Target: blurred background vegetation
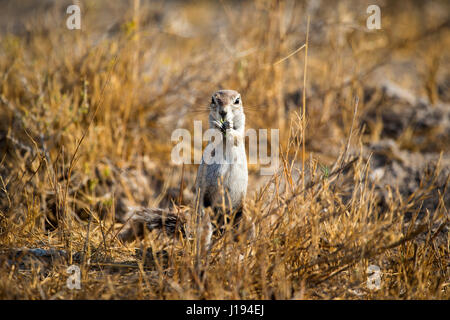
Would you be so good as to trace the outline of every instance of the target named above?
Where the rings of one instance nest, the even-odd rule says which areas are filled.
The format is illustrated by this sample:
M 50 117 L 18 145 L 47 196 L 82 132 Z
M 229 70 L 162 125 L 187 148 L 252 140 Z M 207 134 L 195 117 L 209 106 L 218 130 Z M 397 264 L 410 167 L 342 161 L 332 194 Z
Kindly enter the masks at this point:
M 450 140 L 450 22 L 448 1 L 195 1 L 73 1 L 81 7 L 81 31 L 66 28 L 67 10 L 72 1 L 2 1 L 0 7 L 0 238 L 2 279 L 0 289 L 1 298 L 376 298 L 448 298 L 448 231 Z M 169 161 L 172 148 L 171 132 L 178 127 L 193 130 L 193 120 L 201 120 L 206 128 L 210 95 L 220 88 L 240 91 L 247 117 L 247 128 L 279 128 L 282 160 L 279 172 L 272 177 L 259 176 L 259 165 L 249 165 L 248 215 L 257 221 L 256 240 L 251 244 L 221 239 L 214 259 L 206 266 L 208 277 L 200 282 L 191 271 L 191 256 L 182 242 L 167 256 L 169 267 L 151 267 L 134 256 L 137 243 L 122 245 L 114 235 L 128 206 L 177 207 L 191 202 L 196 165 L 178 166 Z M 69 254 L 62 266 L 20 262 L 15 248 L 57 248 Z M 73 254 L 81 252 L 83 269 L 83 291 L 66 290 L 64 266 L 77 260 Z M 386 273 L 383 290 L 372 292 L 365 287 L 365 269 L 372 258 Z M 372 3 L 381 7 L 381 30 L 366 29 L 367 8 Z M 103 269 L 125 257 L 134 261 L 125 273 Z M 150 235 L 141 247 L 166 247 L 160 236 Z M 308 58 L 305 70 L 305 43 L 309 16 Z M 304 136 L 306 153 L 301 159 L 300 142 Z M 305 163 L 305 182 L 300 179 L 302 159 Z M 301 120 L 304 99 L 306 110 L 305 128 Z

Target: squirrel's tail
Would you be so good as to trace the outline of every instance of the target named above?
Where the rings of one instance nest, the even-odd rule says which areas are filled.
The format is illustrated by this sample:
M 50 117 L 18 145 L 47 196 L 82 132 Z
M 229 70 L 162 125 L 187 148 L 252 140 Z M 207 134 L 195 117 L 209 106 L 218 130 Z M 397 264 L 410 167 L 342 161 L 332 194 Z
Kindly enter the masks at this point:
M 158 208 L 132 207 L 126 214 L 124 220 L 126 221 L 124 226 L 118 235 L 119 239 L 123 241 L 127 241 L 142 235 L 145 229 L 150 231 L 155 230 L 160 230 L 171 236 L 181 233 L 185 238 L 185 230 L 186 220 L 184 216 L 184 212 L 182 210 L 177 212 Z

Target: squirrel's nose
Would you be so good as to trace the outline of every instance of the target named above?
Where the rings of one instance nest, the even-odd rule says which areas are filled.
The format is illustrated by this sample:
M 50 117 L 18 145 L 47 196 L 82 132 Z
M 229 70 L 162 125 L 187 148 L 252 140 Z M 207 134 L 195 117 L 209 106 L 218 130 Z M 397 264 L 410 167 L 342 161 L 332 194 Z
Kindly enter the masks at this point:
M 223 120 L 224 119 L 225 119 L 227 112 L 224 110 L 220 111 L 219 112 L 219 113 Z

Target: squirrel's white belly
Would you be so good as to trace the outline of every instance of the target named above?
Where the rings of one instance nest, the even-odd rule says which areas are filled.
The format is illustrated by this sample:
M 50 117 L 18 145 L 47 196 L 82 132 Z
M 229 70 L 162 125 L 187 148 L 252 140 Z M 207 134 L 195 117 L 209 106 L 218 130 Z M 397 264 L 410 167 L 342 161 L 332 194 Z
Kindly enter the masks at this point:
M 245 149 L 243 145 L 234 148 L 223 160 L 216 163 L 206 164 L 206 191 L 213 205 L 221 205 L 222 201 L 222 197 L 224 197 L 226 202 L 226 206 L 230 206 L 229 202 L 231 199 L 231 205 L 234 209 L 241 204 L 246 193 L 248 181 L 247 158 L 246 160 Z M 215 150 L 221 150 L 219 148 Z M 225 196 L 223 193 L 225 190 Z

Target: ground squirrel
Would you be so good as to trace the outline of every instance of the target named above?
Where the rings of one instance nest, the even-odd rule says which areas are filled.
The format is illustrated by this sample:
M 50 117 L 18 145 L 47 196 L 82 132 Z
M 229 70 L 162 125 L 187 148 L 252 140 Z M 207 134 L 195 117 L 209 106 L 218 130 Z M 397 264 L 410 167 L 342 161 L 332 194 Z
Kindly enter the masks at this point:
M 201 164 L 198 169 L 195 185 L 196 201 L 193 206 L 198 212 L 197 226 L 206 226 L 207 233 L 203 235 L 206 246 L 210 245 L 212 230 L 217 230 L 228 220 L 224 218 L 235 219 L 230 222 L 237 224 L 241 217 L 248 181 L 248 176 L 244 137 L 245 125 L 245 116 L 240 94 L 233 90 L 219 90 L 212 95 L 210 106 L 209 123 L 211 134 L 215 138 L 210 140 L 204 151 Z M 127 214 L 127 222 L 119 236 L 122 240 L 128 240 L 141 231 L 143 226 L 150 230 L 163 229 L 170 234 L 180 231 L 186 236 L 186 229 L 191 234 L 193 229 L 189 224 L 189 220 L 182 214 L 178 215 L 168 210 L 145 208 L 132 208 Z M 211 220 L 210 212 L 214 213 Z

